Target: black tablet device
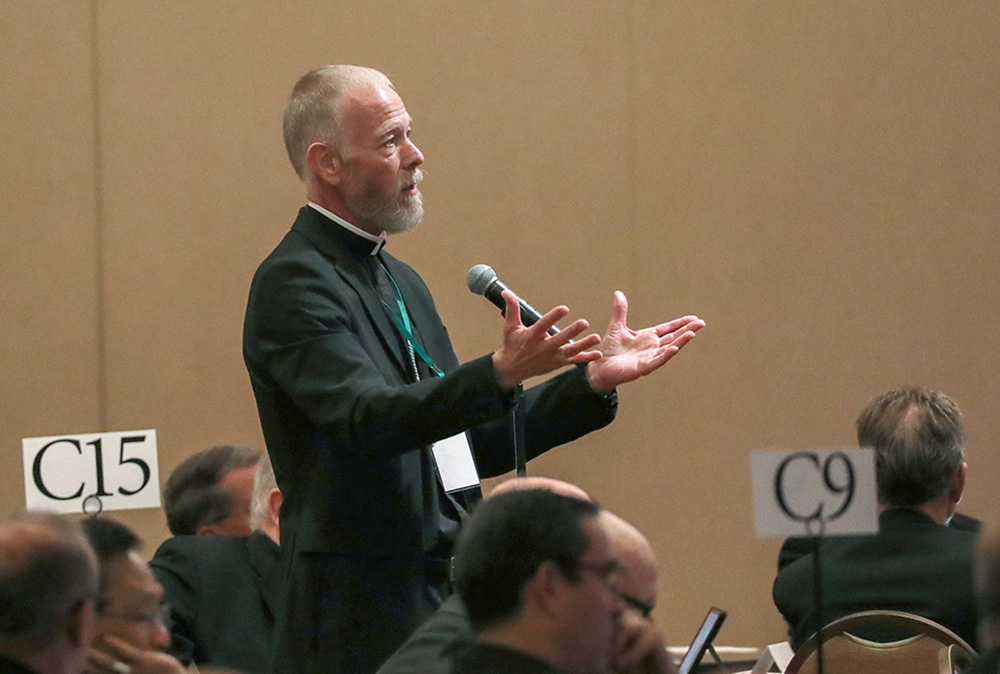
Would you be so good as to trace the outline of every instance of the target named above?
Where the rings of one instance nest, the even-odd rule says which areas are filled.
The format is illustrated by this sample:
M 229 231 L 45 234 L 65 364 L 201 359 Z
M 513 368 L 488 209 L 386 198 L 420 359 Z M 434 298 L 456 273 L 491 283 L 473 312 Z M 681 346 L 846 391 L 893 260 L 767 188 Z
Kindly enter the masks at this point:
M 705 618 L 679 666 L 679 674 L 689 674 L 694 670 L 713 641 L 727 616 L 727 611 L 712 606 Z

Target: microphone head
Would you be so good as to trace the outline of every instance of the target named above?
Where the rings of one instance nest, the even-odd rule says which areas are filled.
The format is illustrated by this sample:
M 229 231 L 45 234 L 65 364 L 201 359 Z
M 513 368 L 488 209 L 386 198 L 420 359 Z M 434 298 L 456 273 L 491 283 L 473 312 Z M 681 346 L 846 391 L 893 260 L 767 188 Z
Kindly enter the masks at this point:
M 482 264 L 477 264 L 470 268 L 466 276 L 467 285 L 470 291 L 475 294 L 484 295 L 487 288 L 498 278 L 493 268 L 488 265 Z

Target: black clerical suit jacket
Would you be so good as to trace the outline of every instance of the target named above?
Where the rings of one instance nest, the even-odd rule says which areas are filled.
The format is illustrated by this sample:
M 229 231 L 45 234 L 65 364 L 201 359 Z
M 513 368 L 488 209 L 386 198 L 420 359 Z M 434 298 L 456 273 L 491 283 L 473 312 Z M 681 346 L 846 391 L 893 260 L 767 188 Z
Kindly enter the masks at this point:
M 274 576 L 279 554 L 278 546 L 261 531 L 247 536 L 179 536 L 168 539 L 159 547 L 149 565 L 165 591 L 165 599 L 171 606 L 171 627 L 172 643 L 188 646 L 189 653 L 171 651 L 176 657 L 203 665 L 228 668 L 252 674 L 263 674 L 269 671 L 274 624 L 273 607 Z
M 822 619 L 824 624 L 853 613 L 868 610 L 893 610 L 916 614 L 935 621 L 953 631 L 975 647 L 977 622 L 973 582 L 975 533 L 941 525 L 915 510 L 896 508 L 880 513 L 878 535 L 830 537 L 820 548 L 821 574 L 823 581 L 823 604 Z M 773 586 L 773 600 L 788 624 L 792 647 L 797 648 L 816 631 L 816 609 L 813 597 L 813 554 L 808 554 L 787 565 L 778 573 Z M 882 642 L 907 634 L 858 634 Z
M 281 511 L 283 603 L 278 609 L 276 671 L 373 671 L 436 606 L 420 606 L 419 590 L 429 550 L 441 548 L 441 493 L 428 445 L 468 429 L 480 477 L 495 476 L 514 469 L 506 420 L 513 399 L 499 387 L 489 355 L 460 365 L 426 286 L 414 270 L 385 252 L 379 254 L 403 297 L 415 337 L 446 376 L 436 377 L 421 363 L 421 381 L 413 382 L 406 347 L 380 296 L 373 275 L 372 243 L 350 232 L 307 206 L 279 245 L 260 266 L 252 282 L 244 329 L 244 352 L 266 443 L 284 499 Z M 525 393 L 526 447 L 529 458 L 612 421 L 617 399 L 596 394 L 587 386 L 584 368 L 574 368 Z M 480 496 L 477 488 L 459 498 L 467 506 Z

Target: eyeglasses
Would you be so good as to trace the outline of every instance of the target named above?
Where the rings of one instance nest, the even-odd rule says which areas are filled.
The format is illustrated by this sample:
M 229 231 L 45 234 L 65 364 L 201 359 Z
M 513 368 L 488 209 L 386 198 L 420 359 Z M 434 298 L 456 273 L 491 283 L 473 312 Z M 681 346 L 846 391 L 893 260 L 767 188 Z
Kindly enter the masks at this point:
M 138 623 L 158 623 L 166 626 L 170 626 L 170 617 L 172 608 L 169 603 L 163 602 L 156 611 L 147 612 L 115 611 L 100 607 L 98 611 L 102 616 L 107 616 Z
M 650 618 L 652 613 L 655 608 L 655 604 L 641 600 L 624 592 L 619 594 L 623 602 L 632 609 L 636 611 L 644 618 Z

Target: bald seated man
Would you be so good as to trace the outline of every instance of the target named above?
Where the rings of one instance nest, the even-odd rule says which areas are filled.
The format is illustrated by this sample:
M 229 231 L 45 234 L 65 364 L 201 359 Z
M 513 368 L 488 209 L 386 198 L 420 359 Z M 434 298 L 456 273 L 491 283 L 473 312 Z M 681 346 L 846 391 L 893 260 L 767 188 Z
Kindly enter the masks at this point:
M 95 632 L 95 604 L 98 592 L 98 561 L 78 525 L 58 515 L 22 513 L 0 524 L 0 672 L 7 674 L 80 674 L 86 666 L 88 648 Z
M 657 597 L 657 561 L 648 540 L 634 527 L 616 515 L 603 510 L 601 520 L 626 571 L 622 581 L 622 599 L 626 606 L 613 670 L 622 674 L 661 674 L 676 672 L 666 653 L 664 639 L 651 616 Z M 379 670 L 377 674 L 445 674 L 450 672 L 450 659 L 441 656 L 453 645 L 471 639 L 473 634 L 466 610 L 458 594 L 452 594 L 433 617 L 422 625 Z M 576 485 L 547 477 L 530 476 L 509 479 L 496 486 L 490 494 L 490 498 L 501 494 L 523 489 L 547 489 L 562 495 L 588 501 L 592 500 L 588 493 Z

